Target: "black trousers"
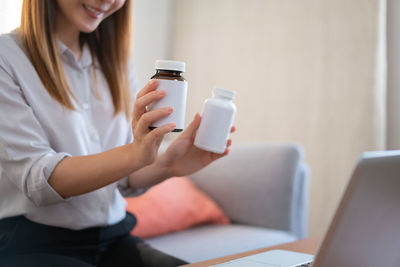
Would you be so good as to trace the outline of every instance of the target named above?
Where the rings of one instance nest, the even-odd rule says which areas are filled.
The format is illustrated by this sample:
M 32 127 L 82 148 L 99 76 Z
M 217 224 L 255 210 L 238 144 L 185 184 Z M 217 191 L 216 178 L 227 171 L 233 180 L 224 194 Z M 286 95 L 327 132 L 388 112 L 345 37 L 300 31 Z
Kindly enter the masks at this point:
M 130 231 L 136 223 L 136 219 L 132 214 L 127 213 L 126 218 L 118 224 L 106 227 L 100 227 L 92 228 L 76 231 L 57 227 L 53 227 L 35 223 L 22 216 L 13 217 L 0 220 L 0 266 L 15 267 L 23 266 L 30 267 L 88 267 L 92 266 L 107 267 L 111 266 L 116 267 L 134 266 L 143 267 L 173 267 L 186 264 L 186 262 L 163 253 L 150 247 L 139 238 L 130 235 Z

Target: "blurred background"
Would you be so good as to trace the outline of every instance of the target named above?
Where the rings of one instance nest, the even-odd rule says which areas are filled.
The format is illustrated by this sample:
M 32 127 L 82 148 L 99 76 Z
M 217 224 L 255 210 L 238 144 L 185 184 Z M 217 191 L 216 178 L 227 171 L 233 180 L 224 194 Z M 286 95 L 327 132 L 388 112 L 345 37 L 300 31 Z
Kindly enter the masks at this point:
M 400 77 L 400 1 L 391 0 L 172 0 L 134 0 L 133 60 L 135 64 L 138 87 L 142 88 L 154 72 L 154 60 L 159 59 L 169 59 L 185 61 L 187 70 L 184 76 L 189 81 L 187 111 L 187 123 L 191 120 L 196 112 L 201 112 L 204 100 L 209 97 L 214 85 L 237 91 L 236 103 L 238 110 L 235 122 L 238 130 L 233 137 L 234 144 L 266 142 L 294 142 L 303 145 L 311 171 L 311 182 L 309 236 L 323 235 L 328 225 L 357 160 L 363 151 L 400 148 Z M 1 0 L 0 19 L 0 33 L 6 32 L 18 26 L 22 0 Z

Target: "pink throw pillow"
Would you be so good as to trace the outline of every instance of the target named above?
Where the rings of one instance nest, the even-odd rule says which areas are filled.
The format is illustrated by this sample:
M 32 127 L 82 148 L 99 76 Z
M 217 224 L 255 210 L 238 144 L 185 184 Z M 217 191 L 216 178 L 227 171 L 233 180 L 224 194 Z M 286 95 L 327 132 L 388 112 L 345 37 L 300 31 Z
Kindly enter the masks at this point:
M 135 215 L 138 221 L 136 227 L 132 230 L 131 234 L 143 238 L 147 238 L 185 229 L 198 224 L 230 224 L 229 219 L 215 202 L 203 192 L 199 190 L 189 178 L 185 177 L 175 177 L 167 180 L 160 184 L 154 186 L 145 193 L 138 197 L 126 198 L 127 202 L 127 210 Z

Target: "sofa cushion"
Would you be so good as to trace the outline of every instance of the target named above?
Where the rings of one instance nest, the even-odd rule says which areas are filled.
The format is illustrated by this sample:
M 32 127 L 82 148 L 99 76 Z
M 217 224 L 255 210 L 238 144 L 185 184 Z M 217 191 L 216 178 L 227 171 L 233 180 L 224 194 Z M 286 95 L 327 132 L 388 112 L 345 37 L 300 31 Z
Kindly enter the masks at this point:
M 229 219 L 215 202 L 204 193 L 197 188 L 191 180 L 186 177 L 174 177 L 163 182 L 153 187 L 144 194 L 138 197 L 127 198 L 127 210 L 135 214 L 137 218 L 137 224 L 131 233 L 142 238 L 146 238 L 160 235 L 175 231 L 180 231 L 195 225 L 202 224 L 229 224 Z
M 258 144 L 244 144 L 232 147 L 229 156 L 222 158 L 190 176 L 201 190 L 207 193 L 224 211 L 233 223 L 257 226 L 294 232 L 300 237 L 304 237 L 306 229 L 307 200 L 306 202 L 308 183 L 301 175 L 303 169 L 304 153 L 302 147 L 292 144 Z
M 202 225 L 182 231 L 158 237 L 148 239 L 145 241 L 153 247 L 166 253 L 192 263 L 209 259 L 261 248 L 294 241 L 297 239 L 288 232 L 244 225 Z

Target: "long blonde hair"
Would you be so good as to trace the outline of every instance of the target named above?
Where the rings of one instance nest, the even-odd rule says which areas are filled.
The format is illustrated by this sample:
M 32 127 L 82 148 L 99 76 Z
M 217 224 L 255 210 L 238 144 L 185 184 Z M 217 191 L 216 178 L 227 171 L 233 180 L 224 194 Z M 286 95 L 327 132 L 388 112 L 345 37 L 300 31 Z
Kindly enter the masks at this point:
M 76 99 L 67 81 L 58 51 L 58 47 L 55 32 L 55 28 L 57 5 L 56 0 L 24 0 L 22 10 L 20 34 L 27 53 L 41 80 L 49 94 L 62 105 L 70 109 L 74 109 L 71 98 Z M 103 21 L 93 33 L 81 33 L 79 41 L 88 43 L 92 56 L 96 57 L 106 78 L 112 97 L 114 108 L 114 115 L 122 111 L 130 118 L 131 102 L 131 96 L 129 88 L 128 71 L 128 60 L 130 52 L 131 20 L 131 0 L 126 0 L 124 6 Z

